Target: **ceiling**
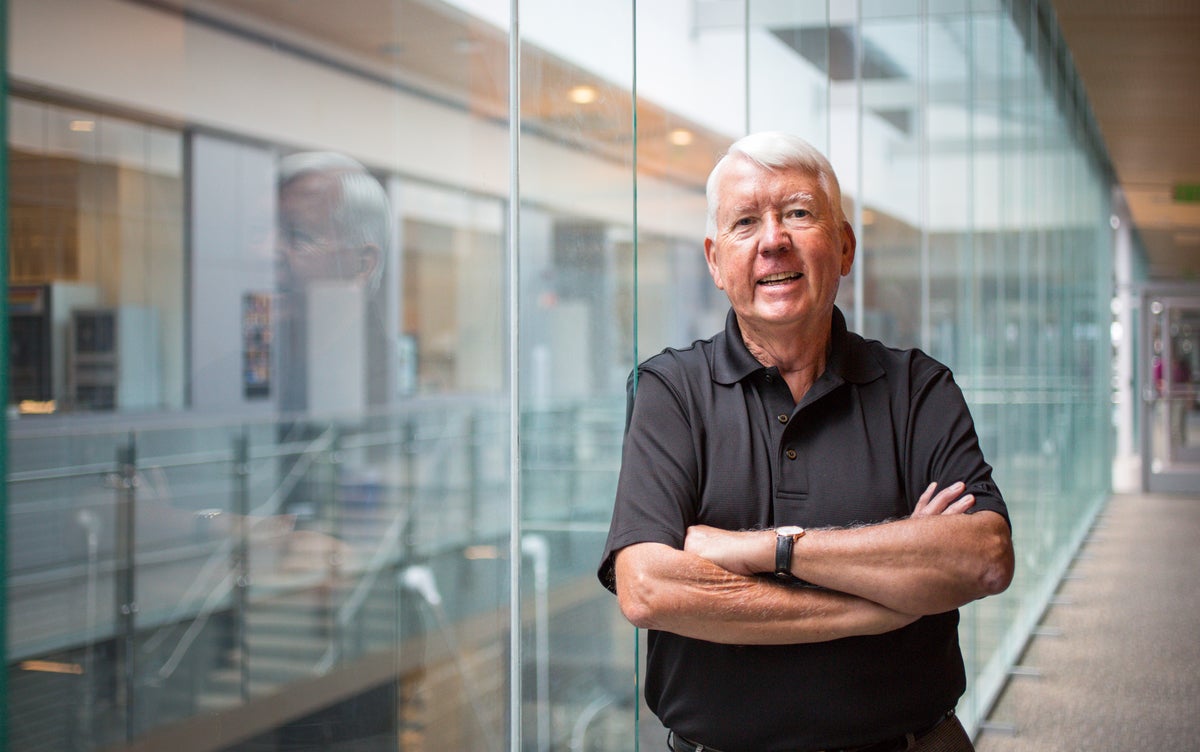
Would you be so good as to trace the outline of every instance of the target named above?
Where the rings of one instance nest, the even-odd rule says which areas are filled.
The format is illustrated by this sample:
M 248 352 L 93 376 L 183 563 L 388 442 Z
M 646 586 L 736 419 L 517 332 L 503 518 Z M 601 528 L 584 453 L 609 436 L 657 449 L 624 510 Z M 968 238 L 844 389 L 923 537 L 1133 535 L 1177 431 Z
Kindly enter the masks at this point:
M 482 117 L 507 120 L 509 104 L 509 40 L 506 32 L 437 0 L 355 0 L 353 13 L 341 12 L 343 6 L 324 0 L 149 0 L 156 4 L 188 10 L 198 17 L 218 21 L 228 30 L 242 30 L 309 55 L 314 55 L 462 107 Z M 531 45 L 521 52 L 521 120 L 523 130 L 625 163 L 631 160 L 633 109 L 628 83 L 608 82 L 592 72 Z M 640 98 L 637 109 L 637 158 L 639 171 L 692 185 L 703 185 L 711 166 L 728 145 L 730 138 Z M 571 95 L 586 88 L 590 98 L 583 104 Z
M 1122 191 L 1148 258 L 1151 278 L 1200 278 L 1200 204 L 1174 201 L 1174 186 L 1200 182 L 1200 0 L 1050 0 L 1082 80 Z M 401 78 L 416 89 L 453 100 L 483 116 L 503 119 L 507 111 L 507 41 L 501 31 L 430 0 L 358 0 L 355 13 L 332 12 L 327 0 L 157 0 L 225 18 L 239 28 L 260 23 L 273 39 L 292 34 L 294 46 L 358 67 L 373 68 L 383 80 Z M 530 50 L 522 59 L 522 126 L 619 160 L 629 160 L 631 105 L 628 90 L 540 50 Z M 638 107 L 638 169 L 696 185 L 726 145 L 726 138 L 642 100 Z M 571 104 L 568 92 L 581 85 L 593 88 L 597 104 L 584 108 Z M 674 140 L 678 131 L 686 131 L 687 144 Z
M 1175 185 L 1200 183 L 1200 19 L 1200 0 L 1050 0 L 1085 88 L 1134 223 L 1147 253 L 1152 279 L 1200 278 L 1200 201 L 1188 203 L 1173 200 Z

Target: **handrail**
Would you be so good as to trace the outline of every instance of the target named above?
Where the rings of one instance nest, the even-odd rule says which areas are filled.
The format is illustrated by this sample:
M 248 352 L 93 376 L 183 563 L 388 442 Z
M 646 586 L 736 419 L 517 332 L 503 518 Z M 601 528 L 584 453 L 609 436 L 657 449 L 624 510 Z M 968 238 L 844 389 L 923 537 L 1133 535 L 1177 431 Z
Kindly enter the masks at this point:
M 161 497 L 153 472 L 184 468 L 182 476 L 196 492 L 212 492 L 221 478 L 228 478 L 227 463 L 243 468 L 249 463 L 258 484 L 254 507 L 230 502 L 222 488 L 219 502 L 193 495 L 186 496 L 189 509 L 207 504 L 244 522 L 243 534 L 250 534 L 251 520 L 278 514 L 317 465 L 332 455 L 335 470 L 338 459 L 359 457 L 370 464 L 377 455 L 396 463 L 397 479 L 423 494 L 432 486 L 475 498 L 499 480 L 499 466 L 493 462 L 503 421 L 492 405 L 474 402 L 452 411 L 447 404 L 408 406 L 390 414 L 391 420 L 368 420 L 350 425 L 344 422 L 296 423 L 297 432 L 270 431 L 253 421 L 226 424 L 225 429 L 251 426 L 258 445 L 252 455 L 220 448 L 227 431 L 210 432 L 195 452 L 179 451 L 180 442 L 139 437 L 139 446 L 172 450 L 148 457 L 144 452 L 126 480 L 125 492 Z M 153 612 L 143 610 L 141 627 L 150 633 L 139 648 L 141 668 L 137 682 L 148 688 L 178 683 L 206 641 L 216 617 L 231 608 L 230 595 L 249 580 L 238 580 L 245 573 L 231 562 L 238 557 L 239 529 L 235 522 L 217 529 L 188 531 L 186 516 L 181 534 L 174 527 L 161 529 L 168 535 L 154 551 L 138 550 L 135 566 L 152 565 L 150 577 L 160 568 L 156 562 L 172 566 L 161 570 L 181 580 L 168 599 L 155 596 Z M 332 615 L 323 610 L 321 620 L 333 618 L 332 638 L 317 644 L 319 661 L 308 658 L 293 665 L 298 674 L 326 674 L 358 650 L 360 637 L 368 647 L 375 645 L 372 633 L 355 634 L 354 621 L 371 608 L 374 596 L 394 568 L 418 551 L 421 559 L 492 530 L 464 531 L 413 541 L 404 539 L 411 525 L 421 514 L 423 495 L 406 503 L 399 492 L 401 509 L 394 498 L 373 519 L 374 530 L 363 542 Z M 107 528 L 112 489 L 94 486 L 122 470 L 109 461 L 80 465 L 26 469 L 8 475 L 9 484 L 29 484 L 28 497 L 45 496 L 27 511 L 45 512 L 48 501 L 56 514 L 70 511 L 71 504 L 56 504 L 55 499 L 73 499 L 80 510 L 95 510 Z M 585 448 L 604 443 L 597 462 L 574 464 L 557 459 L 563 431 L 592 431 L 595 420 L 569 422 L 572 405 L 543 406 L 521 418 L 535 421 L 527 435 L 532 452 L 522 467 L 525 472 L 554 473 L 554 468 L 588 475 L 613 472 L 616 464 L 607 460 L 609 428 L 600 424 L 601 433 L 588 436 Z M 104 578 L 118 571 L 120 564 L 103 553 L 108 530 L 100 530 L 101 558 L 93 558 L 85 574 Z M 426 627 L 445 627 L 446 613 L 430 602 Z M 70 559 L 55 567 L 55 574 L 81 577 L 85 572 Z M 24 584 L 47 582 L 50 571 L 20 575 Z M 88 634 L 113 628 L 102 612 L 88 611 L 104 621 L 87 629 Z M 546 520 L 543 526 L 532 520 L 525 532 L 557 529 L 555 522 Z M 479 478 L 464 479 L 458 468 L 485 468 Z M 26 468 L 42 459 L 63 460 L 57 455 L 30 455 Z M 86 489 L 86 496 L 57 492 L 60 487 Z M 280 587 L 306 587 L 302 580 L 287 578 Z M 467 443 L 488 453 L 481 457 L 466 448 Z M 255 541 L 269 520 L 253 530 Z M 106 435 L 94 437 L 102 446 L 110 440 Z M 535 413 L 549 413 L 544 426 Z M 236 482 L 233 498 L 245 499 L 238 491 Z M 452 649 L 454 636 L 443 635 Z M 606 414 L 614 406 L 604 402 Z M 332 477 L 321 473 L 322 483 Z M 269 571 L 260 564 L 257 573 Z
M 343 605 L 338 610 L 337 623 L 340 628 L 348 625 L 357 615 L 379 575 L 391 559 L 390 553 L 402 534 L 410 514 L 410 509 L 401 509 L 393 518 L 375 551 L 365 573 Z M 330 645 L 321 659 L 314 667 L 313 672 L 318 675 L 324 675 L 332 668 L 340 652 L 337 640 L 331 640 Z
M 365 572 L 346 601 L 338 610 L 334 635 L 338 634 L 357 617 L 371 589 L 377 581 L 382 571 L 392 560 L 390 553 L 398 544 L 407 524 L 412 519 L 413 509 L 411 504 L 397 512 L 375 550 Z M 432 440 L 435 444 L 455 440 L 462 435 L 449 427 L 449 422 L 439 424 L 438 430 L 426 435 L 415 434 L 410 437 L 415 445 Z M 339 656 L 340 646 L 336 639 L 331 639 L 329 648 L 312 670 L 315 675 L 323 675 L 332 669 Z M 343 446 L 350 448 L 373 445 L 373 442 L 348 442 Z
M 339 627 L 348 625 L 355 617 L 365 601 L 370 589 L 389 560 L 388 552 L 402 534 L 409 510 L 401 510 L 392 520 L 365 573 L 349 599 L 338 611 L 337 623 Z M 271 496 L 263 503 L 250 512 L 251 516 L 273 514 L 301 480 L 317 456 L 331 448 L 338 436 L 335 426 L 331 425 L 305 446 L 304 450 L 298 453 L 302 459 L 294 464 Z M 231 593 L 235 582 L 230 574 L 214 585 L 171 655 L 158 672 L 159 680 L 169 679 L 224 597 Z M 193 580 L 193 586 L 180 599 L 166 625 L 144 643 L 143 652 L 148 653 L 158 648 L 169 633 L 171 626 L 182 619 L 187 611 L 187 606 L 199 596 L 197 585 L 206 581 L 228 557 L 234 546 L 233 538 L 228 538 L 214 551 Z M 415 436 L 416 443 L 451 441 L 461 436 L 443 423 L 428 434 Z M 336 660 L 337 647 L 334 643 L 314 668 L 316 674 L 326 673 Z M 341 447 L 347 449 L 386 444 L 388 442 L 354 442 Z
M 200 611 L 195 614 L 192 622 L 168 659 L 158 671 L 159 679 L 166 680 L 171 676 L 219 603 L 232 589 L 232 572 L 220 580 L 209 592 Z M 300 459 L 290 469 L 272 495 L 261 505 L 250 513 L 256 515 L 270 513 L 279 508 L 282 502 L 295 487 L 309 468 L 317 455 L 332 446 L 336 433 L 331 425 L 308 444 L 307 450 L 300 454 Z M 234 541 L 232 537 L 225 539 L 201 568 L 201 572 L 192 580 L 192 586 L 179 600 L 166 625 L 148 639 L 143 647 L 143 652 L 148 653 L 157 648 L 170 630 L 173 624 L 183 618 L 189 604 L 198 596 L 197 591 L 216 568 L 226 561 L 233 549 Z

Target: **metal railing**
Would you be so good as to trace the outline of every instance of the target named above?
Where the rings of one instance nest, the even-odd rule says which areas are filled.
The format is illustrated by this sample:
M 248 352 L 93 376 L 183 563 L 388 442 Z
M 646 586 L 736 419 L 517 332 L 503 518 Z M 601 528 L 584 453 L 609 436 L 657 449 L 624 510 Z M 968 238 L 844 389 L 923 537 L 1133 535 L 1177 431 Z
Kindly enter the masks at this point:
M 32 451 L 45 438 L 34 431 L 25 437 L 30 444 L 12 453 L 28 459 L 9 474 L 10 508 L 16 529 L 10 573 L 10 676 L 31 660 L 65 667 L 74 673 L 73 691 L 54 700 L 58 711 L 16 688 L 14 713 L 30 719 L 55 712 L 67 719 L 70 732 L 24 749 L 92 749 L 132 741 L 158 725 L 236 705 L 327 674 L 371 651 L 398 650 L 401 639 L 432 628 L 455 657 L 460 649 L 454 632 L 474 617 L 476 605 L 446 601 L 454 597 L 463 561 L 494 556 L 507 537 L 507 416 L 495 404 L 411 404 L 393 414 L 363 416 L 359 421 L 207 424 L 199 433 L 186 422 L 147 430 L 93 431 L 73 452 L 77 458 L 93 457 L 107 446 L 113 461 L 56 464 L 64 441 L 52 442 L 53 452 Z M 623 422 L 623 404 L 569 404 L 523 417 L 523 477 L 551 529 L 568 530 L 577 521 L 595 533 L 608 518 Z M 538 702 L 548 703 L 547 613 L 537 612 Z M 408 583 L 412 571 L 434 571 L 453 594 L 434 605 Z M 538 536 L 537 609 L 547 609 L 545 537 Z M 37 545 L 55 528 L 63 543 L 48 553 Z M 496 592 L 489 609 L 501 611 L 507 603 Z M 485 738 L 488 724 L 481 715 L 476 724 Z

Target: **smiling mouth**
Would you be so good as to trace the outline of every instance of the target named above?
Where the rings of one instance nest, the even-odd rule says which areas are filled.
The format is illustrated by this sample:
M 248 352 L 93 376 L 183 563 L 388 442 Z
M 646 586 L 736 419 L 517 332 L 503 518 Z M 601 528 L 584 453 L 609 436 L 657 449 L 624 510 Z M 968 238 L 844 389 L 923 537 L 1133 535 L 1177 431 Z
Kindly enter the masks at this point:
M 798 272 L 785 272 L 766 276 L 759 280 L 756 284 L 766 286 L 786 283 L 800 278 L 804 275 Z

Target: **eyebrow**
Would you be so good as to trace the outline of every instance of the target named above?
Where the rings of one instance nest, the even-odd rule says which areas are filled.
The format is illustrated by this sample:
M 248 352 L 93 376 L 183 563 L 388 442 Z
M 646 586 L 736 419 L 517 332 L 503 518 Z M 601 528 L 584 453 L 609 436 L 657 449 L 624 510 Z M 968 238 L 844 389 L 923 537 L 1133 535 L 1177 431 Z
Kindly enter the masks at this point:
M 798 191 L 783 198 L 780 204 L 787 205 L 795 203 L 817 204 L 818 200 L 816 195 L 807 191 Z M 759 211 L 760 205 L 756 202 L 754 203 L 746 203 L 740 204 L 730 207 L 722 213 L 727 213 L 733 218 L 741 217 Z
M 816 203 L 817 201 L 815 194 L 805 191 L 800 191 L 786 197 L 782 203 L 787 204 L 798 202 Z
M 807 191 L 798 191 L 783 198 L 780 203 L 785 205 L 798 202 L 811 203 L 817 203 L 817 198 L 815 194 Z M 731 213 L 741 215 L 750 212 L 757 211 L 761 205 L 757 202 L 734 205 L 727 210 Z

